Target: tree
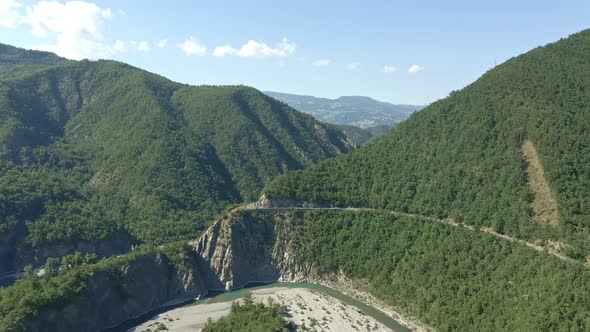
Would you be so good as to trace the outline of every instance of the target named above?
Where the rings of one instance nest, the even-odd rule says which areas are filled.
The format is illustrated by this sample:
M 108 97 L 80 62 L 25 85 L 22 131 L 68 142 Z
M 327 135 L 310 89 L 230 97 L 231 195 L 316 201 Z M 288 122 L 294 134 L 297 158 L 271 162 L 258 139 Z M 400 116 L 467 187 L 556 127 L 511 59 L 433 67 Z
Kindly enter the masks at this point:
M 59 271 L 61 264 L 60 259 L 51 257 L 49 258 L 48 258 L 44 266 L 44 274 L 51 276 L 56 275 Z
M 33 266 L 29 264 L 24 267 L 24 277 L 26 278 L 33 277 L 35 276 Z

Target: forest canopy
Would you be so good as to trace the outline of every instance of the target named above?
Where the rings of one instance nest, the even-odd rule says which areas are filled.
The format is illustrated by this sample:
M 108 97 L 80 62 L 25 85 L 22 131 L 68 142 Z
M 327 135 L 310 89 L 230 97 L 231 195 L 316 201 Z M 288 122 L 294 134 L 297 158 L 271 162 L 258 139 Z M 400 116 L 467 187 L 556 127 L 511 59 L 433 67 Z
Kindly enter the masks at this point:
M 590 160 L 590 58 L 590 29 L 511 59 L 489 71 L 472 84 L 414 114 L 387 134 L 364 148 L 347 155 L 331 159 L 303 170 L 290 172 L 269 184 L 264 191 L 269 198 L 286 198 L 324 202 L 337 206 L 372 207 L 439 217 L 450 217 L 471 225 L 492 227 L 497 231 L 533 241 L 551 240 L 563 243 L 567 254 L 581 261 L 590 254 Z M 521 147 L 526 139 L 535 147 L 544 170 L 544 175 L 557 202 L 558 222 L 556 226 L 533 221 L 534 212 L 530 205 L 534 198 L 526 171 L 527 163 Z

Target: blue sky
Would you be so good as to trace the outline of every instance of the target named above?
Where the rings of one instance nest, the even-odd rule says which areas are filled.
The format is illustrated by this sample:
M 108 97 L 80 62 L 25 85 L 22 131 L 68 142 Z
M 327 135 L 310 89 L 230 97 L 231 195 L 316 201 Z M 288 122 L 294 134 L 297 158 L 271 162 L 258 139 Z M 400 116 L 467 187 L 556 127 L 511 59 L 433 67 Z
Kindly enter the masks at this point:
M 464 87 L 493 66 L 537 46 L 551 42 L 590 27 L 590 1 L 581 0 L 446 1 L 326 1 L 257 1 L 160 1 L 100 0 L 83 2 L 10 0 L 0 0 L 0 42 L 22 47 L 49 50 L 70 58 L 108 58 L 123 61 L 184 83 L 195 84 L 246 84 L 260 89 L 328 97 L 344 95 L 364 95 L 393 103 L 426 104 L 446 96 L 450 91 Z

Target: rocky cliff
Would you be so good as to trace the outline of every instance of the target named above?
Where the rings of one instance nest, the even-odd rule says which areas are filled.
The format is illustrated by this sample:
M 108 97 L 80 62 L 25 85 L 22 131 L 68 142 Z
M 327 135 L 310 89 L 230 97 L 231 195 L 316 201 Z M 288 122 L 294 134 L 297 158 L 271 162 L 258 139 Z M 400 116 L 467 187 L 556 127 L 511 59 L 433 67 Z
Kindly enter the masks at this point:
M 201 296 L 207 292 L 196 265 L 194 254 L 184 258 L 180 264 L 171 262 L 170 258 L 163 254 L 157 253 L 135 258 L 119 268 L 112 270 L 97 271 L 88 278 L 85 289 L 82 293 L 64 305 L 58 305 L 43 309 L 31 320 L 27 324 L 27 331 L 99 331 L 119 324 L 127 320 L 164 305 Z
M 228 290 L 242 287 L 252 283 L 280 281 L 289 281 L 296 282 L 311 281 L 316 275 L 314 270 L 308 265 L 298 263 L 293 253 L 294 242 L 292 241 L 298 225 L 293 224 L 287 213 L 279 213 L 259 211 L 237 211 L 216 222 L 208 230 L 198 241 L 194 242 L 195 249 L 199 259 L 199 268 L 204 274 L 206 282 L 211 289 Z
M 200 238 L 189 245 L 169 252 L 164 249 L 157 249 L 155 253 L 144 255 L 131 254 L 117 259 L 125 261 L 121 264 L 113 263 L 110 268 L 97 268 L 88 278 L 81 293 L 72 297 L 63 304 L 46 306 L 27 321 L 27 331 L 98 331 L 121 324 L 130 319 L 168 304 L 206 295 L 211 290 L 222 291 L 231 290 L 255 283 L 281 281 L 299 282 L 316 280 L 317 274 L 311 266 L 299 263 L 294 254 L 297 243 L 293 241 L 302 227 L 287 213 L 268 210 L 256 211 L 237 209 L 215 222 Z

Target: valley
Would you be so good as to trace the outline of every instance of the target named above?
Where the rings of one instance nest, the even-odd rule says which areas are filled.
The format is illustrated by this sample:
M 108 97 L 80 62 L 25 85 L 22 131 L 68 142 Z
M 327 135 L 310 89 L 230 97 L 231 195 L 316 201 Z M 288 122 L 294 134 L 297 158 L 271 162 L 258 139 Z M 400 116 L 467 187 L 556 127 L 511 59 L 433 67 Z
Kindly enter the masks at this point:
M 186 86 L 131 66 L 113 61 L 60 61 L 45 53 L 37 53 L 3 45 L 0 62 L 9 65 L 14 58 L 23 58 L 17 75 L 3 77 L 0 83 L 0 146 L 0 274 L 21 271 L 28 265 L 38 269 L 51 257 L 61 257 L 76 252 L 93 253 L 102 258 L 129 252 L 132 246 L 148 243 L 154 245 L 197 237 L 214 217 L 228 206 L 257 198 L 262 187 L 272 179 L 291 169 L 298 169 L 351 150 L 353 145 L 344 134 L 271 99 L 254 89 L 242 86 Z M 31 52 L 37 56 L 34 65 L 27 62 Z
M 509 292 L 516 291 L 514 282 L 521 283 L 530 269 L 544 271 L 544 276 L 534 274 L 525 279 L 537 286 L 519 289 L 523 296 L 531 296 L 547 285 L 543 281 L 551 270 L 551 278 L 576 278 L 571 286 L 562 283 L 561 292 L 574 292 L 581 278 L 590 278 L 590 272 L 580 264 L 562 260 L 521 242 L 498 234 L 482 232 L 447 221 L 392 213 L 388 211 L 319 207 L 311 203 L 299 204 L 305 207 L 278 206 L 270 200 L 260 204 L 252 204 L 237 208 L 220 219 L 209 228 L 197 242 L 165 249 L 144 249 L 127 256 L 106 260 L 86 274 L 89 268 L 83 266 L 70 270 L 66 275 L 76 274 L 83 291 L 68 290 L 68 283 L 59 282 L 60 288 L 65 287 L 62 301 L 73 303 L 67 311 L 55 311 L 45 306 L 40 307 L 42 315 L 29 321 L 30 326 L 49 326 L 59 323 L 54 329 L 101 329 L 93 323 L 100 321 L 107 328 L 116 319 L 129 318 L 172 301 L 185 300 L 207 294 L 209 290 L 234 290 L 259 281 L 320 282 L 356 295 L 368 303 L 381 303 L 382 311 L 396 313 L 398 318 L 416 315 L 421 321 L 431 313 L 401 310 L 428 298 L 416 297 L 410 285 L 425 282 L 431 290 L 438 286 L 440 273 L 458 273 L 432 261 L 426 257 L 402 255 L 407 251 L 423 250 L 421 246 L 437 245 L 440 250 L 454 250 L 464 270 L 475 275 L 463 278 L 461 282 L 477 283 L 486 273 L 497 273 L 492 266 L 508 264 L 510 273 L 516 276 L 497 285 Z M 397 275 L 399 285 L 392 291 L 376 280 L 381 274 L 378 270 L 392 268 L 386 261 L 396 263 L 398 271 L 422 267 L 406 277 Z M 74 315 L 73 309 L 79 307 L 81 303 L 95 308 L 118 308 L 119 314 L 106 320 Z M 482 317 L 480 323 L 504 324 L 517 321 L 518 310 L 506 312 L 503 320 L 494 310 L 494 319 Z M 127 296 L 119 299 L 117 292 L 102 296 L 98 303 L 91 292 L 103 290 L 106 282 L 111 283 L 110 289 L 122 289 Z M 25 292 L 31 281 L 48 277 L 38 277 L 21 281 L 4 293 L 9 299 L 12 291 Z M 537 306 L 538 314 L 527 318 L 528 324 L 541 324 L 547 320 L 539 320 L 549 308 L 538 302 Z M 451 310 L 443 316 L 429 322 L 436 324 L 459 324 Z M 449 291 L 454 292 L 461 284 L 451 284 L 433 293 L 448 299 Z M 335 273 L 344 275 L 353 288 L 340 286 L 332 281 Z M 385 251 L 379 257 L 371 256 L 375 245 Z M 59 275 L 47 279 L 46 290 L 51 289 L 52 279 L 63 278 Z M 163 277 L 171 267 L 175 282 Z M 476 293 L 466 296 L 466 301 L 479 301 Z M 462 305 L 457 303 L 445 308 L 460 311 Z M 382 241 L 372 242 L 367 239 L 381 234 Z M 387 249 L 379 243 L 395 243 L 395 247 Z M 471 261 L 461 261 L 459 255 L 471 256 Z M 431 237 L 440 232 L 446 234 L 444 238 Z M 529 263 L 525 266 L 518 257 L 526 258 Z M 333 252 L 341 252 L 338 256 L 323 256 Z M 474 247 L 471 241 L 487 244 Z M 350 234 L 362 234 L 362 238 L 350 237 Z M 396 251 L 405 247 L 398 258 Z M 136 286 L 130 280 L 142 281 Z M 359 296 L 363 291 L 371 296 Z M 515 302 L 517 308 L 525 303 Z M 478 254 L 469 251 L 485 250 Z M 328 249 L 334 245 L 341 249 Z M 482 264 L 489 267 L 481 270 Z
M 262 91 L 243 85 L 188 85 L 124 63 L 111 60 L 69 60 L 48 52 L 27 50 L 0 43 L 0 332 L 47 331 L 246 331 L 579 331 L 590 329 L 590 32 L 585 30 L 516 56 L 486 71 L 479 79 L 427 106 L 395 105 L 356 95 L 331 99 Z M 256 58 L 284 57 L 296 47 L 285 38 L 275 47 L 249 40 L 242 50 L 223 45 L 211 50 L 216 56 L 193 61 L 222 61 L 235 55 L 244 61 L 257 49 L 265 54 Z M 423 84 L 432 71 L 413 64 L 403 73 L 390 65 L 378 67 L 383 76 L 370 82 Z M 371 67 L 355 62 L 344 66 L 342 85 Z M 329 73 L 330 58 L 312 64 L 319 73 Z M 199 49 L 193 37 L 189 53 Z

